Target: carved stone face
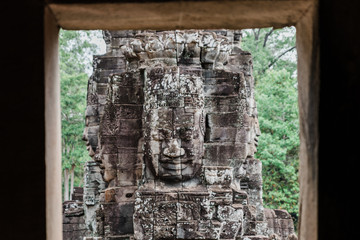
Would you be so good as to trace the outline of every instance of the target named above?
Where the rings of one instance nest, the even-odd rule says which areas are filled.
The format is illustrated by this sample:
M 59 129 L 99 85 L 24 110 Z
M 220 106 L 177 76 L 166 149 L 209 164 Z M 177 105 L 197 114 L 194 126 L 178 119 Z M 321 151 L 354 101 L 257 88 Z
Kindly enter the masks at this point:
M 86 148 L 89 153 L 89 156 L 92 157 L 96 154 L 95 153 L 97 145 L 97 137 L 88 134 L 89 128 L 90 127 L 85 127 L 84 130 L 82 140 L 85 141 L 86 141 Z
M 201 129 L 202 119 L 202 112 L 198 109 L 191 113 L 184 113 L 184 108 L 161 108 L 151 116 L 158 119 L 157 126 L 153 130 L 153 134 L 150 141 L 144 146 L 151 151 L 150 162 L 154 169 L 156 176 L 162 179 L 177 181 L 187 180 L 193 177 L 201 167 L 201 163 L 203 154 L 203 133 Z
M 88 106 L 86 110 L 85 119 L 85 126 L 82 139 L 84 141 L 86 141 L 86 146 L 89 153 L 89 156 L 92 157 L 94 156 L 98 145 L 98 131 L 99 131 L 97 111 L 92 106 Z
M 156 178 L 171 181 L 184 181 L 193 178 L 200 169 L 202 164 L 204 136 L 203 101 L 202 89 L 200 83 L 201 79 L 191 79 L 187 76 L 188 84 L 180 75 L 180 79 L 174 75 L 172 84 L 162 84 L 163 88 L 159 91 L 153 91 L 155 85 L 149 85 L 153 87 L 147 90 L 147 99 L 144 101 L 156 101 L 151 104 L 147 103 L 145 109 L 146 122 L 145 123 L 145 141 L 144 156 L 146 164 L 149 166 Z M 165 76 L 158 76 L 158 80 L 161 81 L 167 77 Z M 183 84 L 187 88 L 181 88 Z

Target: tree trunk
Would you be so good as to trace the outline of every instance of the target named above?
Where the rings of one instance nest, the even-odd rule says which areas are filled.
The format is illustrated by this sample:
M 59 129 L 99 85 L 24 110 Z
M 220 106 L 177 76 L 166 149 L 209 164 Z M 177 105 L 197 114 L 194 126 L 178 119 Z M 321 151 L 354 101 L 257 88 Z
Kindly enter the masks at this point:
M 255 41 L 258 41 L 260 36 L 261 29 L 259 28 L 260 29 L 253 29 L 254 37 Z M 257 32 L 255 31 L 257 30 Z
M 68 201 L 69 199 L 69 169 L 65 169 L 64 172 L 64 194 L 63 198 L 64 196 L 64 201 Z
M 70 200 L 72 200 L 72 196 L 74 187 L 74 173 L 75 165 L 72 165 L 72 167 L 70 173 L 70 177 L 71 181 L 70 182 Z
M 274 31 L 273 27 L 268 33 L 266 33 L 263 44 L 263 48 L 265 48 L 269 37 L 272 33 Z
M 85 179 L 81 178 L 80 177 L 79 185 L 77 186 L 82 187 L 83 187 L 83 180 Z

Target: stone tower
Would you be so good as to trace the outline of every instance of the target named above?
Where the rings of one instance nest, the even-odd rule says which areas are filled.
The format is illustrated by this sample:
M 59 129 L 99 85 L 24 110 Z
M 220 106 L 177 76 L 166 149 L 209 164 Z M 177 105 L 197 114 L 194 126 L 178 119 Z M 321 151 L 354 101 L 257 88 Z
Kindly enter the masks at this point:
M 257 144 L 257 138 L 260 134 L 254 97 L 254 83 L 252 75 L 252 59 L 250 53 L 241 50 L 240 45 L 241 36 L 240 31 L 224 30 L 170 31 L 103 31 L 107 47 L 107 54 L 94 57 L 94 70 L 88 85 L 85 138 L 92 161 L 88 162 L 86 168 L 84 195 L 85 224 L 88 230 L 84 239 L 127 239 L 146 240 L 205 239 L 209 240 L 228 239 L 248 240 L 253 239 L 296 239 L 292 220 L 287 211 L 264 209 L 262 199 L 261 162 L 254 158 Z

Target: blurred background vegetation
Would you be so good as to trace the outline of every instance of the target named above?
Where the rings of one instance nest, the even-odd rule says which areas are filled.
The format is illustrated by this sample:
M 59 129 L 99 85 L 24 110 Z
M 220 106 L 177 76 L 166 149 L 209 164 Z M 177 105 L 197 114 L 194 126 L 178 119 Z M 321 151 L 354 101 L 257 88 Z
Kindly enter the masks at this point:
M 299 187 L 298 179 L 299 159 L 299 128 L 297 96 L 297 57 L 295 43 L 295 27 L 279 29 L 268 28 L 264 29 L 249 29 L 243 30 L 242 49 L 251 52 L 253 59 L 253 71 L 255 82 L 255 95 L 257 103 L 259 121 L 261 132 L 259 139 L 258 151 L 254 157 L 262 161 L 263 169 L 263 194 L 264 206 L 268 208 L 285 209 L 291 214 L 296 224 L 298 217 L 298 209 Z M 87 82 L 92 70 L 92 55 L 103 54 L 105 45 L 102 40 L 102 31 L 68 31 L 60 30 L 60 57 L 62 137 L 63 200 L 69 200 L 74 186 L 83 186 L 84 163 L 90 159 L 86 150 L 85 144 L 82 140 L 84 125 L 86 102 Z

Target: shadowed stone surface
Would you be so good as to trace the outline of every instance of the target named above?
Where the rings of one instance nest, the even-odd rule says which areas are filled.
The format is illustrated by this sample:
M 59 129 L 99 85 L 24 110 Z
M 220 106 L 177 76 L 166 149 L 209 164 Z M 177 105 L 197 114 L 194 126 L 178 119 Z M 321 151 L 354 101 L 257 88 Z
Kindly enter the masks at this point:
M 206 239 L 210 240 L 225 239 L 295 239 L 293 224 L 288 212 L 277 210 L 264 210 L 262 200 L 261 161 L 254 159 L 257 143 L 257 138 L 260 134 L 254 97 L 254 86 L 251 54 L 240 49 L 241 31 L 219 30 L 193 30 L 177 31 L 103 31 L 107 47 L 107 54 L 94 57 L 94 72 L 89 80 L 85 130 L 84 135 L 92 161 L 88 162 L 86 168 L 84 195 L 85 224 L 87 228 L 86 239 L 135 239 L 139 240 L 162 239 Z
M 75 200 L 71 201 L 65 201 L 63 204 L 63 239 L 70 240 L 82 240 L 84 235 L 86 235 L 87 231 L 86 225 L 85 224 L 83 204 L 82 202 Z

